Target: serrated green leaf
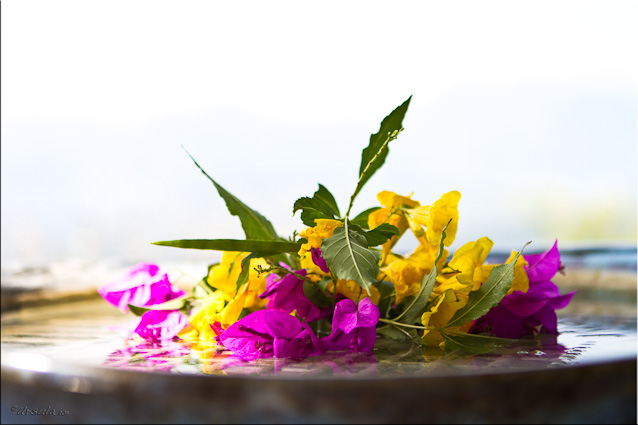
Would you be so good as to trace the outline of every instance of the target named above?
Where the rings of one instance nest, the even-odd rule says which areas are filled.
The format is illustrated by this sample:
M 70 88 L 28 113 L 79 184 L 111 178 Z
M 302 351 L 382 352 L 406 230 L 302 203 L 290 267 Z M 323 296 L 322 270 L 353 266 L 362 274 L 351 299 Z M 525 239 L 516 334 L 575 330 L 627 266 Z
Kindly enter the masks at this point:
M 296 211 L 301 209 L 301 219 L 304 224 L 309 227 L 314 227 L 316 224 L 314 220 L 317 219 L 334 219 L 335 217 L 331 207 L 319 199 L 313 198 L 303 197 L 296 200 L 293 207 L 293 216 Z
M 296 252 L 302 247 L 300 243 L 284 241 L 264 240 L 246 240 L 224 239 L 186 239 L 184 240 L 163 241 L 153 242 L 153 244 L 158 245 L 190 249 L 213 250 L 227 251 L 250 252 L 259 252 L 266 256 L 289 252 Z
M 471 334 L 456 332 L 449 332 L 441 331 L 441 334 L 445 341 L 445 350 L 446 354 L 452 353 L 477 355 L 492 352 L 502 347 L 508 346 L 518 342 L 519 340 L 494 337 L 482 335 Z
M 346 220 L 345 226 L 336 228 L 331 237 L 322 241 L 321 250 L 322 254 L 330 269 L 338 278 L 346 280 L 354 280 L 370 295 L 370 287 L 376 279 L 379 272 L 380 253 L 370 250 L 367 246 L 367 241 L 364 236 L 350 229 Z
M 356 197 L 363 186 L 384 163 L 389 151 L 388 146 L 389 142 L 403 129 L 402 122 L 407 111 L 412 95 L 405 102 L 384 118 L 377 133 L 371 135 L 369 145 L 363 150 L 361 163 L 359 173 L 359 181 L 352 198 Z
M 337 203 L 335 199 L 329 190 L 322 185 L 320 183 L 318 190 L 314 193 L 313 198 L 318 199 L 331 208 L 334 217 L 339 217 L 340 215 L 339 209 Z
M 324 292 L 318 282 L 312 282 L 308 280 L 303 280 L 303 291 L 305 296 L 316 306 L 320 308 L 328 307 L 332 305 L 332 299 L 326 296 Z
M 352 218 L 351 223 L 359 226 L 364 229 L 369 230 L 368 219 L 369 214 L 382 208 L 380 207 L 373 207 L 364 211 L 359 214 L 353 219 Z
M 510 288 L 514 278 L 514 268 L 517 261 L 523 250 L 529 243 L 527 243 L 521 251 L 517 253 L 513 261 L 509 264 L 504 264 L 493 268 L 487 280 L 478 290 L 470 292 L 467 303 L 464 307 L 457 311 L 455 314 L 444 328 L 452 326 L 461 326 L 468 321 L 475 320 L 486 314 L 489 310 L 500 302 Z
M 412 324 L 420 320 L 421 316 L 427 305 L 428 301 L 436 282 L 437 272 L 436 264 L 440 261 L 444 250 L 444 241 L 446 237 L 446 231 L 449 221 L 442 231 L 438 252 L 433 267 L 428 275 L 422 279 L 421 286 L 419 291 L 411 303 L 401 315 L 394 320 L 398 322 L 408 324 Z
M 399 229 L 392 225 L 387 223 L 384 223 L 374 229 L 367 231 L 356 225 L 351 225 L 352 229 L 363 235 L 366 239 L 369 247 L 377 246 L 382 244 L 394 236 L 399 236 Z
M 231 215 L 238 216 L 240 220 L 247 239 L 258 240 L 272 240 L 281 239 L 276 233 L 272 224 L 262 215 L 249 207 L 225 189 L 207 174 L 203 169 L 187 151 L 187 153 L 195 164 L 200 170 L 215 186 L 219 194 L 224 200 Z

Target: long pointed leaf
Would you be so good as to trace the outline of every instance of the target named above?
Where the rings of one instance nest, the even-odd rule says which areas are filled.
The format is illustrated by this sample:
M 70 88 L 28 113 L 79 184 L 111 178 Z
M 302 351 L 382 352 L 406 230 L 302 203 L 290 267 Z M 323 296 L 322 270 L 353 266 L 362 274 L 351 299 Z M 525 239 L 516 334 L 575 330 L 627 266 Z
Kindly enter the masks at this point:
M 446 354 L 453 352 L 460 354 L 471 354 L 475 355 L 488 353 L 496 350 L 502 347 L 509 346 L 522 341 L 520 340 L 494 337 L 456 332 L 440 332 L 445 341 L 445 348 Z
M 213 250 L 227 251 L 248 252 L 255 252 L 267 255 L 273 255 L 288 252 L 296 252 L 301 248 L 301 243 L 283 241 L 263 240 L 246 240 L 224 239 L 187 239 L 183 240 L 178 240 L 153 242 L 154 245 L 159 245 L 190 249 Z
M 449 223 L 442 230 L 438 253 L 433 266 L 429 274 L 422 279 L 421 286 L 419 291 L 410 306 L 399 316 L 394 320 L 406 324 L 413 324 L 420 318 L 427 304 L 436 282 L 437 272 L 436 266 L 442 256 L 444 249 L 444 241 L 446 237 L 446 230 Z
M 215 186 L 219 194 L 224 200 L 229 211 L 233 215 L 239 217 L 247 239 L 272 240 L 281 239 L 276 233 L 272 224 L 263 216 L 246 205 L 233 195 L 226 190 L 207 174 L 187 150 L 187 153 L 195 164 L 200 170 Z
M 389 151 L 388 144 L 403 129 L 402 122 L 407 111 L 412 95 L 405 102 L 384 118 L 377 133 L 371 135 L 369 145 L 363 150 L 361 163 L 359 173 L 359 181 L 352 197 L 354 199 L 363 186 L 384 163 Z
M 514 279 L 514 268 L 517 261 L 523 250 L 529 243 L 529 241 L 516 255 L 514 259 L 511 263 L 497 266 L 491 272 L 487 280 L 478 290 L 470 292 L 467 303 L 464 307 L 457 311 L 455 314 L 444 328 L 452 326 L 460 326 L 469 321 L 478 319 L 487 313 L 490 309 L 498 304 L 509 290 Z

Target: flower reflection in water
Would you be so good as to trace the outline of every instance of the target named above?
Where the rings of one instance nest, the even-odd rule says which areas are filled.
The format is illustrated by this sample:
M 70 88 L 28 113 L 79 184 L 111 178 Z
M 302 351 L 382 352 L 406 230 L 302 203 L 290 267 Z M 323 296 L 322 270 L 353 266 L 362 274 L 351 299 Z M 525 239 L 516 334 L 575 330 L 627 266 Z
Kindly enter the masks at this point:
M 261 358 L 253 360 L 245 360 L 220 346 L 198 351 L 178 341 L 164 341 L 160 343 L 143 343 L 126 347 L 112 353 L 105 362 L 104 366 L 143 371 L 235 376 L 268 376 L 310 378 L 340 377 L 427 376 L 474 373 L 498 373 L 563 366 L 573 362 L 579 354 L 558 343 L 555 335 L 546 334 L 506 347 L 501 347 L 490 353 L 471 356 L 465 354 L 461 355 L 432 348 L 426 348 L 403 341 L 381 339 L 374 354 L 367 352 L 334 351 L 321 355 L 304 358 Z
M 185 360 L 190 352 L 190 349 L 181 343 L 173 341 L 165 341 L 156 343 L 143 342 L 137 345 L 131 345 L 115 351 L 108 356 L 104 364 L 106 366 L 126 369 L 167 372 L 171 371 L 173 367 L 181 363 Z

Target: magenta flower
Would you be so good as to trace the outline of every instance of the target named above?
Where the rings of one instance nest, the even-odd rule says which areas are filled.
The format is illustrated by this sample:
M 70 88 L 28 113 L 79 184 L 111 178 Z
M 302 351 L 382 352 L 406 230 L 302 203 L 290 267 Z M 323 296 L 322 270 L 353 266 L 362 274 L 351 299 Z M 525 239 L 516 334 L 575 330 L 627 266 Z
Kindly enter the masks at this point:
M 161 343 L 149 342 L 123 348 L 111 353 L 104 362 L 105 366 L 136 370 L 147 370 L 168 372 L 177 365 L 183 363 L 182 357 L 190 353 L 190 349 L 179 343 L 168 341 L 162 341 Z
M 303 289 L 303 279 L 298 278 L 295 274 L 306 277 L 306 270 L 302 269 L 277 280 L 278 276 L 273 274 L 269 275 L 266 280 L 267 286 L 265 292 L 259 295 L 260 298 L 268 298 L 267 309 L 281 309 L 288 313 L 295 311 L 297 316 L 307 322 L 313 322 L 328 316 L 331 311 L 331 307 L 320 308 L 311 302 L 305 295 Z
M 99 288 L 98 291 L 105 300 L 119 309 L 123 312 L 128 312 L 128 304 L 139 306 L 145 306 L 159 304 L 176 298 L 180 296 L 184 295 L 184 291 L 173 289 L 166 274 L 159 275 L 159 266 L 152 264 L 142 263 L 133 267 L 122 277 Z
M 329 273 L 330 271 L 325 260 L 322 256 L 322 254 L 320 248 L 311 248 L 311 257 L 313 261 L 313 263 L 319 267 L 324 273 Z
M 171 339 L 177 335 L 188 323 L 187 317 L 177 310 L 149 310 L 142 315 L 141 320 L 135 331 L 139 336 L 149 341 L 157 342 Z
M 376 325 L 380 317 L 380 312 L 378 307 L 371 302 L 369 298 L 365 298 L 357 304 L 353 301 L 349 299 L 343 299 L 336 304 L 332 323 L 332 331 L 331 335 L 320 339 L 320 344 L 323 350 L 347 350 L 357 352 L 371 352 L 376 341 Z
M 516 291 L 504 297 L 500 304 L 490 310 L 487 314 L 476 321 L 473 333 L 489 333 L 495 336 L 507 338 L 518 338 L 530 334 L 537 334 L 544 331 L 550 334 L 558 334 L 556 310 L 567 306 L 576 292 L 560 295 L 559 289 L 551 280 L 562 267 L 557 242 L 545 253 L 534 255 L 524 255 L 525 260 L 530 264 L 526 268 L 529 280 L 529 290 L 525 293 Z
M 254 312 L 237 321 L 219 336 L 219 341 L 236 356 L 246 360 L 253 360 L 259 358 L 268 358 L 272 357 L 279 358 L 291 357 L 300 358 L 319 354 L 317 338 L 307 324 L 300 322 L 297 318 L 282 310 L 276 309 L 267 309 Z

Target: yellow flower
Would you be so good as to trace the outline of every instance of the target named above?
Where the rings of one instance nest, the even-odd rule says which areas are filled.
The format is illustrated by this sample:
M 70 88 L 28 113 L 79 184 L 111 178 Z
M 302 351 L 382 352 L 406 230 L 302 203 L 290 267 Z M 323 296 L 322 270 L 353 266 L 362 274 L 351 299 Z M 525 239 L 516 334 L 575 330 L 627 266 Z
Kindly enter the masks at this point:
M 396 304 L 400 303 L 406 296 L 416 295 L 419 291 L 421 286 L 421 282 L 426 273 L 425 269 L 416 266 L 404 259 L 401 259 L 394 261 L 384 268 L 382 270 L 387 276 L 394 286 L 396 293 Z
M 222 256 L 222 259 L 220 264 L 211 268 L 207 280 L 210 286 L 217 289 L 223 293 L 227 301 L 232 300 L 235 296 L 237 280 L 241 272 L 241 262 L 249 253 L 225 251 Z M 262 258 L 256 258 L 250 260 L 250 266 L 245 308 L 254 309 L 258 309 L 264 307 L 268 301 L 258 298 L 258 295 L 264 292 L 266 288 L 266 275 L 262 274 L 260 277 L 254 268 L 258 266 L 267 267 L 267 262 Z
M 410 264 L 423 269 L 428 273 L 429 273 L 433 266 L 438 252 L 438 245 L 435 246 L 426 242 L 420 244 L 406 259 Z M 444 249 L 440 260 L 436 267 L 441 268 L 449 256 L 448 250 Z
M 315 282 L 319 281 L 324 276 L 328 276 L 329 274 L 322 271 L 320 267 L 316 265 L 312 259 L 312 255 L 311 252 L 307 252 L 300 256 L 299 260 L 301 268 L 307 270 L 306 278 Z
M 524 268 L 528 263 L 521 254 L 514 267 L 514 279 L 511 286 L 506 295 L 508 295 L 515 291 L 527 292 L 529 288 L 529 281 L 527 273 Z M 482 266 L 482 281 L 485 282 L 489 276 L 493 268 L 498 265 L 486 265 L 488 264 Z M 517 251 L 513 251 L 505 264 L 510 264 L 514 259 Z
M 408 228 L 408 222 L 403 212 L 398 208 L 402 207 L 409 208 L 414 208 L 420 205 L 418 201 L 413 200 L 408 197 L 401 196 L 389 191 L 382 191 L 377 195 L 377 199 L 385 207 L 371 213 L 368 217 L 368 224 L 370 229 L 373 229 L 384 223 L 390 224 L 398 228 L 399 232 L 399 236 L 394 236 L 382 245 L 383 253 L 383 262 L 385 263 L 392 247 L 396 243 L 398 239 Z
M 380 278 L 384 278 L 384 274 L 394 285 L 396 293 L 396 304 L 400 303 L 406 297 L 412 295 L 416 295 L 420 289 L 423 277 L 431 271 L 438 252 L 438 248 L 426 242 L 417 247 L 408 257 L 402 258 L 392 254 L 389 254 L 386 260 L 388 265 L 381 269 L 382 273 Z M 449 254 L 445 249 L 437 266 L 441 268 Z
M 242 310 L 245 306 L 248 292 L 248 284 L 244 284 L 240 289 L 239 295 L 224 306 L 224 302 L 225 294 L 220 291 L 217 291 L 207 297 L 203 302 L 201 307 L 189 319 L 189 325 L 184 328 L 178 335 L 181 339 L 195 344 L 201 347 L 208 347 L 218 345 L 214 339 L 222 329 L 226 329 L 238 320 Z
M 493 268 L 499 265 L 486 264 L 485 261 L 493 245 L 492 241 L 485 237 L 474 242 L 470 242 L 464 245 L 456 251 L 447 268 L 442 271 L 443 275 L 438 277 L 435 292 L 441 293 L 449 289 L 466 292 L 478 290 L 487 280 Z M 507 295 L 515 291 L 527 292 L 529 285 L 529 281 L 524 266 L 528 265 L 527 261 L 520 255 L 514 269 L 514 279 Z M 513 252 L 504 264 L 511 264 L 517 252 Z
M 343 226 L 343 222 L 338 220 L 330 219 L 315 219 L 316 225 L 311 228 L 307 228 L 300 233 L 299 236 L 308 240 L 308 242 L 302 245 L 298 253 L 301 256 L 311 250 L 311 248 L 320 248 L 323 239 L 329 238 L 337 227 Z
M 438 346 L 444 348 L 444 340 L 440 333 L 436 328 L 440 328 L 446 325 L 458 310 L 464 307 L 467 303 L 468 298 L 467 294 L 461 293 L 457 293 L 450 288 L 436 298 L 428 312 L 423 313 L 421 320 L 423 325 L 427 328 L 422 335 L 422 340 L 425 345 L 431 347 Z M 470 329 L 473 323 L 469 322 L 459 327 L 451 327 L 447 330 L 466 332 Z
M 340 279 L 337 283 L 337 293 L 342 295 L 356 302 L 364 298 L 369 298 L 375 305 L 378 304 L 380 298 L 380 294 L 377 288 L 373 286 L 370 287 L 371 295 L 368 296 L 367 292 L 361 288 L 361 287 L 355 280 L 347 280 Z M 334 293 L 334 285 L 332 282 L 327 285 L 326 289 L 330 292 Z
M 454 254 L 452 259 L 449 263 L 449 268 L 461 272 L 455 276 L 459 283 L 469 286 L 473 290 L 477 290 L 484 281 L 481 268 L 487 257 L 494 243 L 487 237 L 483 237 L 474 242 L 469 242 L 459 248 Z
M 406 215 L 408 224 L 413 231 L 415 235 L 422 243 L 426 241 L 435 246 L 438 246 L 442 233 L 444 227 L 450 222 L 446 230 L 446 237 L 444 241 L 444 246 L 450 246 L 454 241 L 456 236 L 459 218 L 458 205 L 461 195 L 458 191 L 452 191 L 440 196 L 442 197 L 431 205 L 408 209 Z M 425 226 L 426 230 L 424 231 L 422 226 Z

